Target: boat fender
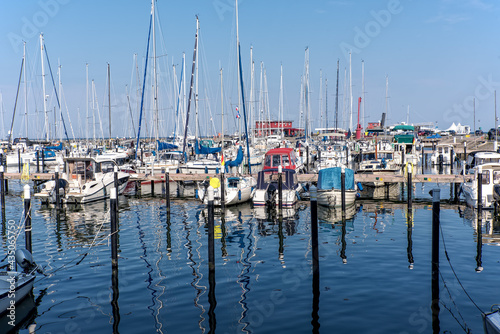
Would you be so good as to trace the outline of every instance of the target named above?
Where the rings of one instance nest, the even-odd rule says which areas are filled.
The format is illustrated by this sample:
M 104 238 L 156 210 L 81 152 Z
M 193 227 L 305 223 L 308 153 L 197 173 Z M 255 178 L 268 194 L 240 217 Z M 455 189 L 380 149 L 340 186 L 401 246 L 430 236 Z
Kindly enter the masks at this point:
M 32 255 L 28 250 L 24 249 L 17 249 L 15 253 L 15 258 L 17 263 L 24 269 L 28 268 L 34 264 L 33 260 Z
M 363 191 L 363 187 L 360 181 L 359 183 L 358 181 L 357 186 L 360 191 Z
M 238 190 L 238 200 L 241 200 L 241 190 L 242 189 Z
M 195 198 L 198 199 L 199 197 L 198 189 L 195 189 Z
M 298 191 L 296 191 L 296 195 L 298 200 L 301 201 L 301 197 Z

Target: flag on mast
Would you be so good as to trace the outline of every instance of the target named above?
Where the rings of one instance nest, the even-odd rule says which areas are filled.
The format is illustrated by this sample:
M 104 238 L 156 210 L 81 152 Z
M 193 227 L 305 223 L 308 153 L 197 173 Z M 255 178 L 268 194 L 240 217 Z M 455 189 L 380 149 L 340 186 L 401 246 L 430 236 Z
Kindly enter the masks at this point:
M 236 114 L 237 112 L 236 118 L 239 119 L 240 117 L 240 115 L 238 107 L 236 107 Z

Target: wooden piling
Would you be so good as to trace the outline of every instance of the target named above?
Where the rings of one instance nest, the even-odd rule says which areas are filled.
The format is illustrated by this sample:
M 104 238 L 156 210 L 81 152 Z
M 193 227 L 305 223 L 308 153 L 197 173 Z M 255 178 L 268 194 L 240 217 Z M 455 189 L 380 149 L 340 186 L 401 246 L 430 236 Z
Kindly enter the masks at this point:
M 440 309 L 439 302 L 439 245 L 440 203 L 440 189 L 432 189 L 433 204 L 432 209 L 432 259 L 431 286 L 432 300 L 431 304 L 432 316 L 432 325 L 434 333 L 439 333 L 439 313 Z
M 208 217 L 208 253 L 209 271 L 214 271 L 215 269 L 214 241 L 214 190 L 212 186 L 209 186 L 207 190 L 208 201 L 207 205 Z
M 117 245 L 118 241 L 118 237 L 117 233 L 118 227 L 117 218 L 118 220 L 117 213 L 117 188 L 112 188 L 110 192 L 110 209 L 111 231 L 111 250 L 112 266 L 115 267 L 118 265 Z

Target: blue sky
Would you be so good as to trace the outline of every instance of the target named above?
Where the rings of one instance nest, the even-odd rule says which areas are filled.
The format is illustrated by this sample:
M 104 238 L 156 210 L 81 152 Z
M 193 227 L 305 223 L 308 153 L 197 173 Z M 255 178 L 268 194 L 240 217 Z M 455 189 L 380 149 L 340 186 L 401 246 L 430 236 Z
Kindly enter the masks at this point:
M 492 0 L 448 0 L 426 1 L 407 0 L 361 1 L 335 0 L 329 1 L 239 0 L 239 32 L 246 92 L 245 97 L 249 101 L 250 73 L 250 47 L 252 47 L 255 66 L 255 91 L 258 97 L 260 89 L 260 62 L 264 63 L 268 85 L 269 112 L 273 118 L 278 117 L 280 74 L 280 64 L 283 70 L 285 117 L 299 126 L 301 77 L 304 72 L 304 50 L 309 47 L 311 112 L 314 128 L 325 124 L 325 116 L 320 116 L 320 69 L 323 77 L 322 109 L 324 113 L 326 98 L 324 80 L 328 80 L 328 119 L 332 126 L 335 108 L 336 62 L 340 59 L 339 114 L 343 112 L 344 73 L 349 71 L 348 49 L 352 49 L 353 118 L 356 123 L 357 98 L 362 95 L 361 60 L 365 65 L 365 122 L 379 120 L 386 104 L 386 75 L 389 82 L 389 123 L 406 121 L 408 106 L 410 123 L 435 123 L 441 128 L 447 128 L 452 122 L 473 125 L 473 99 L 476 106 L 476 128 L 490 129 L 494 124 L 494 91 L 500 86 L 498 33 L 499 27 L 499 4 Z M 2 1 L 0 19 L 0 89 L 3 110 L 0 135 L 6 136 L 12 118 L 22 56 L 22 40 L 27 42 L 28 130 L 30 137 L 44 137 L 39 34 L 43 32 L 56 86 L 58 62 L 61 66 L 63 113 L 69 133 L 68 111 L 75 136 L 85 136 L 86 122 L 86 63 L 89 67 L 89 79 L 94 81 L 101 122 L 96 121 L 97 136 L 108 134 L 107 63 L 111 68 L 112 136 L 133 136 L 126 94 L 126 84 L 130 92 L 132 114 L 137 128 L 136 83 L 134 54 L 137 54 L 141 83 L 143 74 L 150 12 L 150 0 L 110 1 L 41 0 L 37 1 Z M 220 78 L 219 69 L 223 67 L 225 124 L 226 134 L 235 131 L 234 109 L 237 99 L 234 0 L 193 0 L 175 1 L 159 0 L 157 4 L 157 49 L 159 81 L 160 135 L 172 134 L 176 107 L 172 66 L 176 64 L 177 82 L 180 76 L 182 53 L 186 53 L 188 75 L 192 57 L 197 14 L 200 20 L 200 127 L 203 134 L 209 135 L 221 130 Z M 23 80 L 14 125 L 14 136 L 25 136 Z M 46 82 L 49 110 L 53 111 L 56 104 L 51 80 L 46 66 Z M 151 103 L 146 101 L 143 134 L 151 133 Z M 150 101 L 152 96 L 148 87 L 145 98 Z

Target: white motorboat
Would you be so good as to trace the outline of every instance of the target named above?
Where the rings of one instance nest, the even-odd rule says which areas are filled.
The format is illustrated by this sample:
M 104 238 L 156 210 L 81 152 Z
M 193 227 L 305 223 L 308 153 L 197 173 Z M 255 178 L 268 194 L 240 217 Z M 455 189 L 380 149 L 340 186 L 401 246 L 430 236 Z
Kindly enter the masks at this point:
M 36 197 L 47 203 L 55 203 L 56 199 L 56 195 L 55 190 L 59 191 L 60 197 L 63 203 L 72 204 L 83 204 L 94 201 L 102 200 L 109 197 L 110 191 L 114 186 L 114 169 L 117 164 L 113 161 L 106 161 L 96 162 L 95 159 L 87 157 L 73 157 L 69 158 L 65 158 L 65 169 L 60 178 L 57 187 L 54 179 L 43 184 L 42 190 L 34 195 Z M 118 194 L 122 195 L 127 185 L 130 177 L 130 173 L 121 172 L 117 172 L 118 182 Z
M 254 194 L 256 183 L 255 178 L 250 176 L 246 177 L 240 176 L 230 176 L 225 179 L 225 206 L 240 204 L 251 200 Z M 205 181 L 198 185 L 198 196 L 206 205 L 208 202 L 208 198 L 207 194 L 208 182 Z M 221 187 L 216 187 L 214 190 L 214 206 L 221 206 Z
M 336 207 L 341 207 L 342 203 L 341 186 L 341 177 L 342 167 L 333 167 L 331 168 L 321 169 L 318 174 L 317 200 L 319 205 L 335 208 Z M 356 199 L 357 193 L 354 180 L 354 170 L 347 168 L 345 170 L 345 207 L 354 205 Z
M 495 199 L 495 186 L 500 187 L 500 163 L 488 163 L 473 167 L 469 172 L 470 174 L 474 174 L 473 178 L 463 183 L 461 189 L 464 195 L 467 205 L 477 209 L 478 206 L 478 173 L 481 173 L 481 199 L 483 209 L 494 209 Z

